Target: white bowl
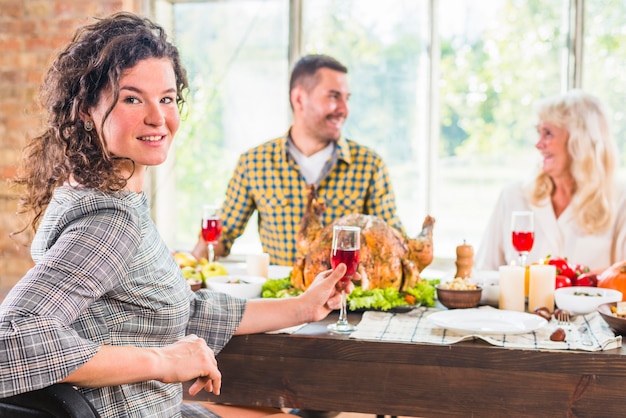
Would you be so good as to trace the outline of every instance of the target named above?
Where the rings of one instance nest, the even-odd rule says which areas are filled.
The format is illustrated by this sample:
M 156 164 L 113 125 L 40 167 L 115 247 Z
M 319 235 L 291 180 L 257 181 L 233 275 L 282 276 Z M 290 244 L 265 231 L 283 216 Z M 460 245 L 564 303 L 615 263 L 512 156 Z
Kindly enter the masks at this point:
M 617 302 L 622 300 L 622 292 L 612 289 L 581 286 L 572 286 L 570 287 L 564 287 L 556 289 L 554 294 L 556 306 L 561 309 L 564 309 L 573 314 L 587 314 L 596 310 L 599 305 L 607 303 Z
M 226 276 L 213 276 L 206 279 L 206 285 L 208 289 L 232 295 L 238 297 L 247 299 L 258 298 L 261 296 L 261 291 L 263 283 L 268 279 L 259 276 L 237 275 L 228 275 Z
M 500 292 L 499 281 L 499 271 L 489 271 L 485 270 L 483 271 L 473 271 L 469 281 L 475 283 L 483 288 L 483 290 L 479 304 L 482 305 L 489 305 L 497 308 L 499 304 L 499 296 Z

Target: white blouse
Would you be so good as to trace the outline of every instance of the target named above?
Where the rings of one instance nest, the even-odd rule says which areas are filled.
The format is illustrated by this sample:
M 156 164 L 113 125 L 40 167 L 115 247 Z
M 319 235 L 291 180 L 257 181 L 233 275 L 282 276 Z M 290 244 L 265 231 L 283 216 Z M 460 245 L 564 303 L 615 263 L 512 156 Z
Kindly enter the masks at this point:
M 501 265 L 510 264 L 512 260 L 518 261 L 518 252 L 512 247 L 511 234 L 511 217 L 513 211 L 527 210 L 534 212 L 534 229 L 535 234 L 534 245 L 527 258 L 528 263 L 536 262 L 548 256 L 557 257 L 566 257 L 571 263 L 586 265 L 593 270 L 606 268 L 617 261 L 626 260 L 626 188 L 620 185 L 615 196 L 616 208 L 615 218 L 609 229 L 602 233 L 588 234 L 582 231 L 576 223 L 572 209 L 568 206 L 557 219 L 549 199 L 545 199 L 538 207 L 530 203 L 524 190 L 525 186 L 522 182 L 517 182 L 504 188 L 493 211 L 475 258 L 475 269 L 480 270 L 496 270 Z

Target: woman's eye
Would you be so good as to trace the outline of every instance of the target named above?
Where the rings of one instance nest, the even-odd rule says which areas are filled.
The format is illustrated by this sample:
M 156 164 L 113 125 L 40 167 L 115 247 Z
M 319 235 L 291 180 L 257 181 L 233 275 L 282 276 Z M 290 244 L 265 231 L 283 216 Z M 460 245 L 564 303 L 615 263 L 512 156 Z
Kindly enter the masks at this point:
M 135 97 L 131 96 L 127 97 L 124 100 L 125 103 L 135 104 L 139 103 L 139 99 Z
M 174 102 L 174 98 L 170 97 L 166 97 L 162 99 L 162 101 L 163 103 L 170 104 Z

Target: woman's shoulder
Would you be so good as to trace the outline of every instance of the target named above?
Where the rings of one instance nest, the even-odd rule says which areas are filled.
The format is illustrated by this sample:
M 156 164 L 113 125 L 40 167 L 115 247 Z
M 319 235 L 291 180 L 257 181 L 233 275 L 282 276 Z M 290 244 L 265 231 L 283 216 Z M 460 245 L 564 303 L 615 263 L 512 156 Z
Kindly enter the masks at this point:
M 132 223 L 137 223 L 143 211 L 147 210 L 146 199 L 144 193 L 122 192 L 111 194 L 102 192 L 94 189 L 65 185 L 57 188 L 54 192 L 46 213 L 47 217 L 63 217 L 69 220 L 89 216 L 93 216 L 102 213 L 114 214 L 116 218 L 122 217 Z

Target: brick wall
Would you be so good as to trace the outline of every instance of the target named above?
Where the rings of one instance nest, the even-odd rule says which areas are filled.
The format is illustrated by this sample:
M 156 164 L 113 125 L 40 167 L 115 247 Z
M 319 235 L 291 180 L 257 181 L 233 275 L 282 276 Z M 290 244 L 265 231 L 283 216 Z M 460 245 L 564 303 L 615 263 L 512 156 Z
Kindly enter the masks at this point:
M 37 100 L 39 85 L 48 64 L 56 51 L 69 40 L 75 28 L 90 21 L 91 17 L 104 16 L 120 10 L 143 11 L 143 0 L 0 0 L 0 226 L 0 289 L 12 286 L 32 265 L 28 245 L 32 234 L 23 234 L 12 238 L 9 234 L 19 228 L 26 219 L 18 219 L 15 214 L 17 206 L 17 191 L 9 187 L 6 180 L 14 176 L 21 149 L 28 137 L 39 132 L 41 117 L 37 107 Z

